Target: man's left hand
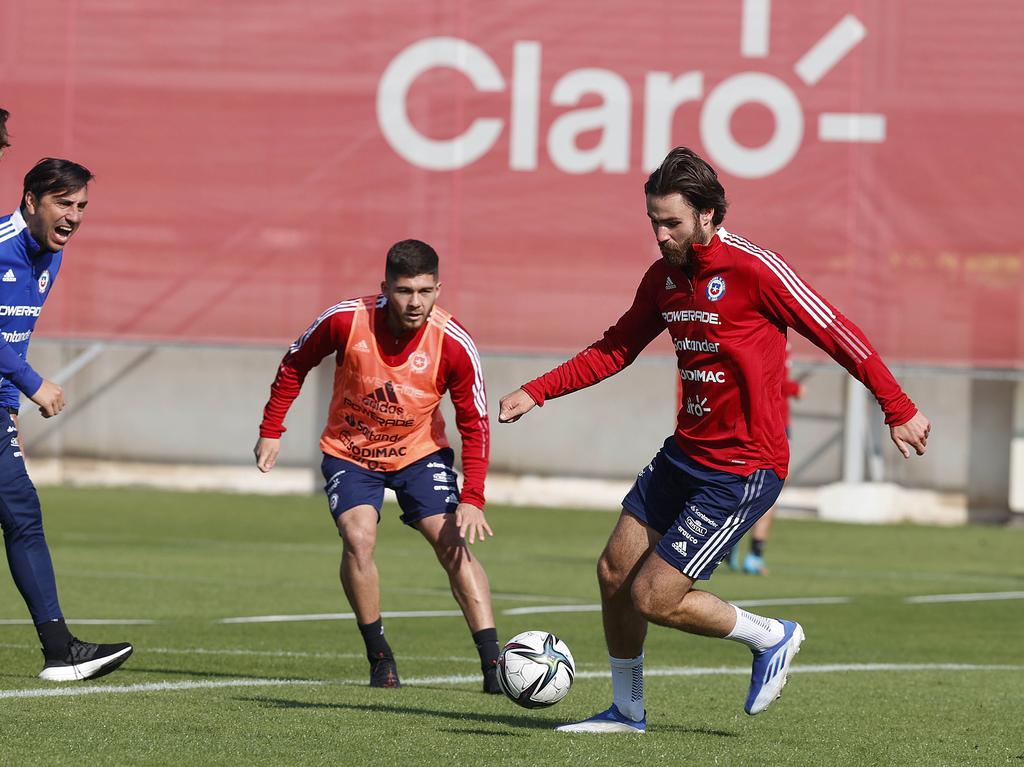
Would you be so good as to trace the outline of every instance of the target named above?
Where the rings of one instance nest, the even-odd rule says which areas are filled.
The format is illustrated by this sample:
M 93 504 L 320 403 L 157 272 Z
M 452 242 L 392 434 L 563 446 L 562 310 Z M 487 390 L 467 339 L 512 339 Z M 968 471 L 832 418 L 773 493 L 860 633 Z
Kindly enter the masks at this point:
M 486 535 L 494 536 L 485 518 L 483 510 L 471 504 L 463 502 L 458 505 L 455 511 L 455 520 L 458 527 L 460 536 L 469 544 L 473 544 L 478 538 L 482 543 Z
M 925 454 L 931 426 L 929 420 L 919 410 L 910 421 L 899 426 L 890 427 L 891 438 L 905 458 L 909 458 L 911 453 L 910 447 L 920 456 Z

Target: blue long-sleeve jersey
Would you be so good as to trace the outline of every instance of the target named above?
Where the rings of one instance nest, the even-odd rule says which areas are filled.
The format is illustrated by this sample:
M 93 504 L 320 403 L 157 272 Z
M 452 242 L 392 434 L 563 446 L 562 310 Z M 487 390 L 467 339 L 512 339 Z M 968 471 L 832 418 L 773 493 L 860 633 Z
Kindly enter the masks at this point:
M 62 251 L 52 253 L 44 251 L 31 235 L 21 212 L 17 211 L 0 219 L 0 337 L 0 408 L 18 408 L 21 391 L 31 397 L 39 388 L 44 380 L 27 362 L 26 357 L 30 339 L 44 303 L 55 281 L 62 259 Z

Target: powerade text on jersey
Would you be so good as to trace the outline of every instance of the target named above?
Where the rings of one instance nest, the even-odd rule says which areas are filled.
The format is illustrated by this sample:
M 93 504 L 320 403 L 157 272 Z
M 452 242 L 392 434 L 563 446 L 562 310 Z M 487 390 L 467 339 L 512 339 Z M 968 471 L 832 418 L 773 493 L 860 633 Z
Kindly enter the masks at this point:
M 18 408 L 21 392 L 31 397 L 42 384 L 42 377 L 31 368 L 26 359 L 29 342 L 44 303 L 56 279 L 62 259 L 62 250 L 54 253 L 44 251 L 32 237 L 20 210 L 0 220 L 0 350 L 0 407 Z

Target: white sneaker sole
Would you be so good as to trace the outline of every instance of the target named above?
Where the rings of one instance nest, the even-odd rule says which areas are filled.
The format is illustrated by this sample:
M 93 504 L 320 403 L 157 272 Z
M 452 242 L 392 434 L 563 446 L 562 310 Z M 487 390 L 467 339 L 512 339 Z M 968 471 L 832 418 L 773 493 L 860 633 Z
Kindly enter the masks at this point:
M 563 725 L 555 728 L 555 731 L 569 733 L 631 733 L 639 735 L 644 734 L 645 730 L 634 727 L 627 724 L 608 721 L 603 722 L 583 722 Z
M 45 668 L 38 674 L 38 678 L 48 681 L 81 681 L 99 676 L 104 672 L 112 671 L 127 659 L 134 649 L 130 646 L 114 654 L 75 665 Z
M 788 671 L 791 663 L 800 650 L 801 645 L 805 638 L 804 632 L 801 625 L 798 624 L 787 646 L 789 650 L 781 672 L 771 684 L 765 686 L 756 700 L 750 712 L 752 716 L 763 712 L 776 700 L 781 697 L 782 691 L 788 680 Z

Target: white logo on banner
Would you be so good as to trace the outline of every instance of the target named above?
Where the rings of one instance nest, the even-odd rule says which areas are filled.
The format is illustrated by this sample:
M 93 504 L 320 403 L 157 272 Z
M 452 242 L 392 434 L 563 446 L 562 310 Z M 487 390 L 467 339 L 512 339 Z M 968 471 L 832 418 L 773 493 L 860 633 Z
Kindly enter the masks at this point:
M 758 71 L 743 71 L 724 78 L 706 93 L 704 72 L 648 71 L 641 100 L 635 98 L 625 77 L 611 70 L 590 67 L 570 70 L 554 81 L 549 100 L 554 107 L 574 107 L 596 95 L 601 104 L 563 111 L 548 128 L 546 147 L 551 162 L 566 174 L 630 172 L 632 114 L 635 101 L 642 103 L 642 171 L 652 171 L 676 143 L 671 132 L 677 110 L 686 103 L 702 101 L 698 124 L 702 144 L 715 167 L 739 178 L 761 178 L 777 173 L 790 163 L 801 146 L 805 127 L 805 115 L 795 90 L 778 76 Z M 441 171 L 467 167 L 491 151 L 508 124 L 510 170 L 536 171 L 539 159 L 542 44 L 533 40 L 514 43 L 510 84 L 489 53 L 470 41 L 452 37 L 433 37 L 416 41 L 397 54 L 384 71 L 378 85 L 376 107 L 379 128 L 394 151 L 416 167 Z M 510 93 L 507 114 L 475 117 L 460 135 L 442 139 L 426 137 L 412 124 L 407 107 L 408 92 L 421 76 L 442 67 L 462 73 L 479 93 Z M 848 14 L 820 37 L 795 63 L 792 71 L 805 85 L 813 87 L 847 56 L 867 34 L 858 18 Z M 818 116 L 818 140 L 829 142 L 884 142 L 886 130 L 885 115 L 836 112 Z M 742 3 L 740 54 L 743 59 L 766 58 L 769 52 L 770 0 Z M 750 147 L 738 141 L 731 130 L 734 113 L 751 103 L 769 110 L 774 124 L 771 136 L 760 146 Z M 576 139 L 589 131 L 599 131 L 599 143 L 581 149 Z

